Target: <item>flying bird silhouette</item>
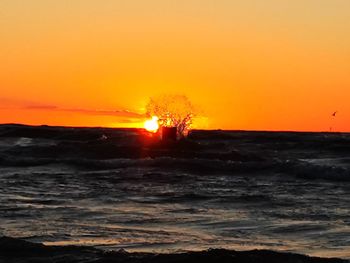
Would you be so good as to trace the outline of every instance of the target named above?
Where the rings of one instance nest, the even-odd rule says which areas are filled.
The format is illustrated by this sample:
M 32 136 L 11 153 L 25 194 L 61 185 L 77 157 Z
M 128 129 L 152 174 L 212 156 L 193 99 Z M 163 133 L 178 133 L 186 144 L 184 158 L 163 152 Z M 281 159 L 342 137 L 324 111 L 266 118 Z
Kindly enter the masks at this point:
M 335 117 L 336 117 L 336 116 L 338 112 L 339 111 L 334 111 L 336 112 L 333 112 L 332 116 Z

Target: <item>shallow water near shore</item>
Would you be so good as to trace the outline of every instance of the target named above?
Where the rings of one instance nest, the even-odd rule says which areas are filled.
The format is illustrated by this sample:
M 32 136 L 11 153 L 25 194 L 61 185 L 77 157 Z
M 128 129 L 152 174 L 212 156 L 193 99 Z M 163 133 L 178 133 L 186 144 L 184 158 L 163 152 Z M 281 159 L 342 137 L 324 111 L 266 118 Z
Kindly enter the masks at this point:
M 124 248 L 130 251 L 144 251 L 169 252 L 212 248 L 243 249 L 263 248 L 287 251 L 319 256 L 350 258 L 350 134 L 197 131 L 190 134 L 189 142 L 179 148 L 163 147 L 154 148 L 151 144 L 141 143 L 147 135 L 137 130 L 89 129 L 14 126 L 9 125 L 0 127 L 0 234 L 50 245 L 89 245 L 103 249 Z M 135 154 L 141 147 L 142 154 Z

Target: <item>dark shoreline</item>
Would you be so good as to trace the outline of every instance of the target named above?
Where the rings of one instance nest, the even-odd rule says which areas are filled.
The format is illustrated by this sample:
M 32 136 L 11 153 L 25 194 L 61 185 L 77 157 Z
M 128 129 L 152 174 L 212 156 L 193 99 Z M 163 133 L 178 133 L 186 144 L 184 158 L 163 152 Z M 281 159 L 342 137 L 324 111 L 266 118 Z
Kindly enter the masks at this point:
M 344 263 L 349 261 L 335 258 L 327 258 L 311 257 L 292 253 L 278 252 L 267 250 L 238 251 L 221 249 L 213 249 L 205 251 L 170 254 L 140 253 L 129 253 L 124 250 L 112 251 L 106 252 L 95 248 L 80 246 L 46 246 L 42 244 L 28 242 L 20 239 L 5 237 L 0 237 L 0 262 L 13 262 L 17 263 L 38 262 L 60 262 L 75 263 L 79 262 L 100 263 L 110 263 L 114 262 L 121 263 L 150 263 L 201 262 L 225 262 L 244 263 L 263 262 L 280 263 L 284 262 L 313 263 Z
M 118 131 L 116 130 L 123 131 L 144 131 L 144 128 L 132 127 L 120 127 L 98 126 L 78 126 L 70 125 L 66 126 L 60 125 L 36 124 L 14 123 L 0 123 L 0 127 L 16 127 L 20 128 L 22 127 L 50 129 L 52 128 L 57 129 L 76 129 L 97 130 L 101 130 L 101 129 L 113 131 L 113 130 Z M 311 130 L 280 130 L 276 129 L 276 130 L 244 129 L 223 129 L 217 128 L 203 129 L 199 128 L 199 129 L 195 128 L 194 131 L 201 132 L 224 132 L 247 133 L 276 133 L 299 134 L 350 134 L 350 131 L 335 131 L 321 130 L 317 131 Z

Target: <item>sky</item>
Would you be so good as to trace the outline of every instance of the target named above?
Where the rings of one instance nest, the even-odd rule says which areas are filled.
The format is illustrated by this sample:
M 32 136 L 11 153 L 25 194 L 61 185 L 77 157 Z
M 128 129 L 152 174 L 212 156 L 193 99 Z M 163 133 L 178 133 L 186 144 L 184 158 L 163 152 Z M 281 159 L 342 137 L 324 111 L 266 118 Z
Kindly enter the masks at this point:
M 20 123 L 38 125 L 130 127 L 141 127 L 144 120 L 145 107 L 150 97 L 162 94 L 179 94 L 187 96 L 198 110 L 198 117 L 195 123 L 195 128 L 218 129 L 320 131 L 350 131 L 350 0 L 146 0 L 0 0 L 0 123 Z

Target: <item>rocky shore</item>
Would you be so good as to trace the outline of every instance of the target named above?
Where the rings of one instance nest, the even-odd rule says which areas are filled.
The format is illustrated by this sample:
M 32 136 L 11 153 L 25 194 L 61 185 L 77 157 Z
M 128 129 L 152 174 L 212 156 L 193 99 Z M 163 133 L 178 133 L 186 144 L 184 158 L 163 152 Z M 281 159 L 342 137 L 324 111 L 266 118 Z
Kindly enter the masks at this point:
M 186 263 L 194 262 L 215 263 L 221 262 L 224 263 L 228 262 L 237 263 L 251 263 L 255 262 L 268 263 L 305 263 L 345 263 L 349 261 L 333 258 L 323 258 L 311 257 L 297 254 L 277 252 L 266 250 L 238 251 L 219 249 L 213 249 L 205 251 L 170 254 L 136 253 L 129 253 L 124 250 L 112 251 L 103 251 L 95 248 L 75 246 L 46 246 L 42 244 L 33 243 L 18 239 L 7 237 L 0 237 L 0 263 L 29 263 L 40 262 L 71 263 L 137 263 L 175 263 L 179 262 Z

